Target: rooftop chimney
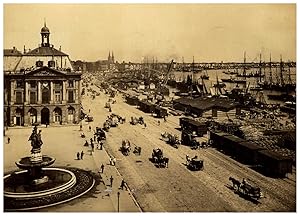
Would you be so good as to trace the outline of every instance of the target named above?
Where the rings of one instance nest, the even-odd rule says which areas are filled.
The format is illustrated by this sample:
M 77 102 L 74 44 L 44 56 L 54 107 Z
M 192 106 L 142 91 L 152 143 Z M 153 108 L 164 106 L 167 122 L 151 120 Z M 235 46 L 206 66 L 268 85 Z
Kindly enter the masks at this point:
M 59 51 L 61 51 L 61 45 L 59 48 Z

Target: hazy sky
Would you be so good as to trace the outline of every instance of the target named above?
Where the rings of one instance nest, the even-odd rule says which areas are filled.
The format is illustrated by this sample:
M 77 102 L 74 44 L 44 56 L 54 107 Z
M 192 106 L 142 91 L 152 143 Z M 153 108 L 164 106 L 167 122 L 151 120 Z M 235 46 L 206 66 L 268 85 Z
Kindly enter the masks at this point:
M 169 61 L 173 58 L 180 63 L 183 55 L 186 62 L 191 62 L 194 55 L 196 62 L 243 61 L 243 52 L 247 51 L 247 61 L 258 60 L 260 50 L 264 59 L 268 60 L 271 52 L 273 60 L 278 60 L 281 53 L 284 60 L 296 60 L 296 4 L 229 4 L 225 5 L 219 4 L 142 4 L 138 5 L 128 4 L 23 4 L 4 4 L 4 48 L 12 48 L 13 46 L 22 51 L 24 45 L 28 48 L 36 48 L 41 41 L 40 31 L 46 18 L 47 26 L 50 30 L 50 41 L 57 49 L 61 45 L 63 51 L 70 55 L 71 60 L 80 60 L 93 61 L 107 58 L 109 50 L 113 50 L 117 61 L 126 61 L 141 62 L 143 56 L 149 56 L 149 62 L 153 55 L 160 61 Z

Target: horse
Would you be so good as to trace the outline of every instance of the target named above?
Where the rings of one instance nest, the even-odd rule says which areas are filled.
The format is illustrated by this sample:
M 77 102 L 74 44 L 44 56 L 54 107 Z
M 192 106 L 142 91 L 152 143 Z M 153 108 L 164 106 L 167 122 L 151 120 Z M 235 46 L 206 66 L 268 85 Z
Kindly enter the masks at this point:
M 232 181 L 233 185 L 233 189 L 234 189 L 238 191 L 240 189 L 241 183 L 240 181 L 232 177 L 229 177 L 229 180 Z M 236 188 L 237 186 L 237 189 Z

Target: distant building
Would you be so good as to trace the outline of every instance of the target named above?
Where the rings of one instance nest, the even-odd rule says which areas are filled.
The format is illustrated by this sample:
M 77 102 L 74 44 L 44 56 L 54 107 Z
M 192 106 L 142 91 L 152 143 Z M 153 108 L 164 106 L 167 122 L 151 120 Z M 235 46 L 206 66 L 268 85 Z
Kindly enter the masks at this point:
M 44 26 L 41 30 L 41 45 L 37 48 L 27 52 L 22 53 L 15 49 L 4 49 L 4 124 L 12 126 L 16 125 L 21 126 L 25 126 L 35 124 L 54 124 L 79 123 L 81 96 L 81 73 L 74 70 L 68 55 L 59 50 L 55 49 L 50 43 L 50 32 L 45 22 Z

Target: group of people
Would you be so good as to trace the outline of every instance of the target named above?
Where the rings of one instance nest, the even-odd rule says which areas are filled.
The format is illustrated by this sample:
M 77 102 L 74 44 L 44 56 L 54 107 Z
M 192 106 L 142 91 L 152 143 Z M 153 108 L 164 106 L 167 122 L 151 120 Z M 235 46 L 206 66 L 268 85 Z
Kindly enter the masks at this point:
M 77 152 L 77 160 L 83 160 L 84 153 L 82 150 L 81 152 Z

